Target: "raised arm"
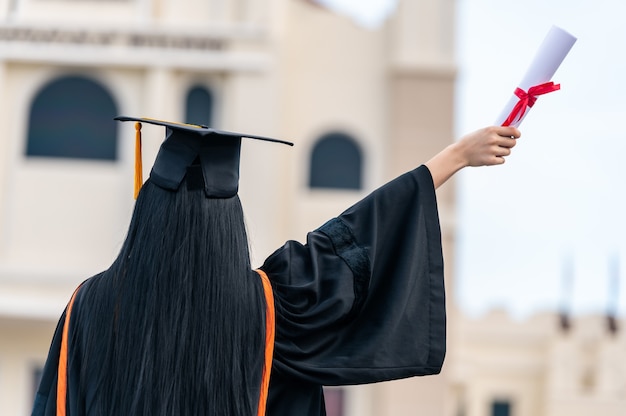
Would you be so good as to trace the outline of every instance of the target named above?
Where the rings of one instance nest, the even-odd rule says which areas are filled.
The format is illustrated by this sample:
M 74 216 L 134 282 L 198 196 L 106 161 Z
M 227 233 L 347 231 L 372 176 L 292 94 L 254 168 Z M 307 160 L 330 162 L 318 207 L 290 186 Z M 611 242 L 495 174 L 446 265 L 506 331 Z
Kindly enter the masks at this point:
M 451 144 L 425 163 L 432 176 L 435 188 L 440 186 L 461 169 L 468 166 L 479 166 L 498 165 L 504 163 L 504 157 L 510 155 L 512 147 L 516 145 L 516 140 L 521 134 L 518 129 L 511 127 L 503 127 L 494 126 L 481 129 L 467 135 L 457 142 Z

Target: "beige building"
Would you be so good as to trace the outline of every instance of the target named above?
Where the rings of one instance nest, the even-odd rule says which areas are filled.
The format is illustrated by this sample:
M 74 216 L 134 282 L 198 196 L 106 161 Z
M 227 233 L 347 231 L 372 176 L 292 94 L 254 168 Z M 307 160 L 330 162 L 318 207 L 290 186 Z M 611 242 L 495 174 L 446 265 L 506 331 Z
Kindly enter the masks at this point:
M 457 317 L 457 343 L 452 347 L 456 356 L 452 379 L 451 387 L 456 393 L 457 415 L 470 416 L 596 416 L 620 416 L 626 414 L 626 335 L 623 330 L 624 322 L 612 322 L 604 316 L 588 316 L 569 318 L 569 325 L 563 325 L 559 315 L 555 313 L 538 314 L 523 321 L 517 321 L 501 311 L 494 311 L 478 320 L 462 316 Z
M 454 0 L 400 0 L 395 13 L 380 30 L 365 29 L 307 0 L 8 0 L 0 2 L 0 122 L 5 128 L 0 147 L 0 415 L 27 415 L 56 322 L 77 283 L 109 266 L 119 250 L 132 210 L 134 135 L 132 123 L 116 124 L 111 118 L 120 114 L 208 124 L 219 128 L 267 135 L 295 141 L 296 147 L 243 145 L 240 195 L 246 210 L 255 266 L 287 239 L 298 239 L 381 184 L 426 160 L 453 140 L 454 71 Z M 447 268 L 450 352 L 442 375 L 329 391 L 329 415 L 552 416 L 595 413 L 574 413 L 569 398 L 577 398 L 577 390 L 559 387 L 569 373 L 547 370 L 555 356 L 589 359 L 585 348 L 571 347 L 561 356 L 557 348 L 568 348 L 567 340 L 548 324 L 508 323 L 496 320 L 468 321 L 455 310 L 453 284 L 454 184 L 448 184 L 438 191 Z M 609 406 L 624 398 L 624 372 L 614 371 L 592 379 Z M 148 172 L 164 131 L 144 125 L 144 176 Z M 595 347 L 596 357 L 607 369 L 624 345 L 622 336 L 597 338 L 614 356 L 601 354 L 605 347 Z M 509 401 L 509 414 L 491 414 L 493 400 Z M 342 148 L 341 164 L 327 158 Z
M 29 413 L 38 372 L 44 361 L 55 324 L 75 285 L 110 265 L 123 240 L 133 204 L 132 193 L 134 138 L 132 123 L 107 122 L 119 114 L 203 123 L 226 129 L 273 136 L 296 141 L 294 149 L 246 143 L 242 150 L 241 194 L 247 217 L 256 265 L 287 239 L 298 239 L 392 177 L 418 165 L 452 140 L 454 70 L 452 42 L 453 4 L 447 0 L 403 1 L 394 17 L 381 30 L 367 30 L 311 2 L 302 0 L 133 0 L 69 1 L 16 0 L 0 2 L 0 121 L 6 126 L 0 156 L 0 415 L 25 415 Z M 369 387 L 329 393 L 343 402 L 344 415 L 401 414 L 420 407 L 441 414 L 446 403 L 443 376 L 431 380 L 423 389 L 433 400 L 417 401 L 411 381 L 404 387 Z M 144 125 L 144 172 L 146 176 L 164 131 Z M 342 145 L 346 155 L 336 174 L 328 178 L 324 158 Z M 442 191 L 442 210 L 452 217 L 452 188 Z

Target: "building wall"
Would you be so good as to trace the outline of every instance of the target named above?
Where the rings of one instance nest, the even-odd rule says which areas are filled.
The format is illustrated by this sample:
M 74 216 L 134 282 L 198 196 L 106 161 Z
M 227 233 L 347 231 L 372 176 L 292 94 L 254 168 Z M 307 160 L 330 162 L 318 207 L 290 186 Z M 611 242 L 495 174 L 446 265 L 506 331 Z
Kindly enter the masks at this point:
M 30 414 L 36 383 L 36 376 L 35 371 L 41 364 L 42 357 L 46 357 L 50 339 L 56 324 L 46 320 L 31 319 L 14 316 L 1 316 L 0 321 L 0 392 L 0 415 L 26 415 Z
M 197 83 L 209 87 L 217 99 L 216 127 L 278 137 L 297 142 L 294 148 L 246 143 L 242 150 L 240 197 L 244 204 L 255 266 L 287 239 L 304 239 L 305 234 L 388 180 L 419 165 L 452 140 L 454 69 L 451 41 L 453 2 L 440 0 L 402 1 L 396 16 L 379 30 L 367 30 L 310 2 L 293 0 L 247 0 L 241 1 L 155 0 L 86 2 L 24 0 L 0 4 L 0 121 L 7 127 L 0 148 L 0 387 L 0 414 L 27 415 L 32 401 L 33 371 L 44 362 L 54 327 L 76 284 L 109 266 L 121 246 L 132 210 L 134 135 L 132 123 L 119 124 L 119 158 L 111 162 L 98 162 L 36 159 L 24 157 L 28 112 L 34 96 L 49 81 L 63 74 L 80 74 L 97 81 L 109 91 L 121 114 L 182 121 L 185 90 Z M 449 414 L 447 376 L 419 379 L 346 389 L 345 415 Z M 311 151 L 320 135 L 333 131 L 345 132 L 355 139 L 363 153 L 363 189 L 347 191 L 310 189 L 307 182 Z M 160 128 L 143 125 L 144 178 L 148 173 L 164 133 Z M 452 184 L 440 190 L 442 218 L 450 218 L 454 203 Z M 444 220 L 445 259 L 451 264 L 454 223 Z
M 539 314 L 523 321 L 516 321 L 503 312 L 494 311 L 486 316 L 472 319 L 463 316 L 457 324 L 458 334 L 457 354 L 451 380 L 459 394 L 457 398 L 457 413 L 466 416 L 490 415 L 493 401 L 509 402 L 511 406 L 510 416 L 621 415 L 626 407 L 626 360 L 622 354 L 626 349 L 626 337 L 623 331 L 612 333 L 607 328 L 605 318 L 600 316 L 574 317 L 570 331 L 561 330 L 557 314 L 551 313 Z M 624 322 L 618 322 L 619 326 L 623 328 Z

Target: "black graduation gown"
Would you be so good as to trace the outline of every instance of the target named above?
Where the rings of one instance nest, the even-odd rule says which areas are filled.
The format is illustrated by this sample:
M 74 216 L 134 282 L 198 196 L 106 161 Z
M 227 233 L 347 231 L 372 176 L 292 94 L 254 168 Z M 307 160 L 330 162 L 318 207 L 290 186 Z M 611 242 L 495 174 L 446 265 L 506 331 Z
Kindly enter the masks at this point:
M 390 182 L 307 236 L 306 245 L 291 240 L 270 256 L 261 267 L 270 278 L 275 298 L 276 334 L 273 364 L 266 415 L 271 416 L 325 416 L 322 386 L 360 384 L 439 373 L 445 354 L 445 302 L 440 229 L 434 188 L 430 173 L 424 165 Z M 55 416 L 57 374 L 62 330 L 65 319 L 64 311 L 55 333 L 33 409 L 32 416 Z M 71 365 L 69 391 L 78 388 L 79 378 L 77 365 Z M 70 401 L 67 405 L 70 411 L 81 406 Z M 78 306 L 82 294 L 79 290 L 76 300 Z
M 274 292 L 276 313 L 276 340 L 267 411 L 267 416 L 317 416 L 325 414 L 322 385 L 345 385 L 369 383 L 439 373 L 445 356 L 445 301 L 441 239 L 435 192 L 430 172 L 424 165 L 390 182 L 307 236 L 306 245 L 291 240 L 268 258 L 262 267 L 271 280 Z

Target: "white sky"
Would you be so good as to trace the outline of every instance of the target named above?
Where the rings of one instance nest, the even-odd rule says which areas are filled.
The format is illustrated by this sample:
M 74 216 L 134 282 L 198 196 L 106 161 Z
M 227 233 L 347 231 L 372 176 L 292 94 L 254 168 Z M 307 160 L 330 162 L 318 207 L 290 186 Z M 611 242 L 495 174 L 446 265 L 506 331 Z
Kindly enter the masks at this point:
M 379 26 L 385 19 L 395 8 L 397 0 L 315 0 L 320 4 L 325 6 L 341 14 L 347 15 L 360 24 L 366 27 L 374 28 Z
M 553 79 L 563 89 L 540 98 L 520 128 L 523 135 L 504 167 L 463 170 L 459 180 L 459 219 L 456 272 L 460 302 L 467 311 L 478 314 L 493 306 L 503 306 L 517 316 L 535 311 L 559 308 L 567 298 L 575 314 L 605 311 L 610 302 L 619 301 L 619 314 L 626 315 L 626 280 L 622 277 L 619 297 L 611 294 L 610 258 L 620 258 L 621 268 L 626 272 L 626 199 L 622 182 L 626 177 L 626 165 L 623 161 L 626 144 L 626 132 L 621 127 L 626 111 L 626 101 L 621 96 L 626 90 L 626 27 L 622 20 L 626 12 L 626 3 L 620 0 L 527 0 L 520 2 L 509 0 L 458 0 L 458 68 L 457 129 L 460 134 L 493 122 L 519 81 L 550 27 L 555 24 L 579 38 Z M 566 296 L 563 274 L 567 258 L 572 262 L 573 285 L 570 296 Z
M 604 312 L 610 302 L 619 301 L 619 315 L 626 315 L 626 201 L 624 194 L 626 131 L 622 126 L 626 113 L 626 43 L 626 3 L 622 0 L 457 0 L 457 43 L 459 71 L 457 94 L 457 136 L 494 122 L 524 74 L 528 65 L 551 26 L 556 25 L 572 33 L 578 40 L 554 77 L 554 81 L 561 84 L 561 90 L 540 98 L 520 128 L 523 135 L 505 166 L 466 169 L 458 175 L 459 196 L 456 272 L 458 301 L 467 313 L 477 315 L 499 306 L 519 317 L 538 311 L 557 309 L 566 301 L 575 314 Z M 321 0 L 326 3 L 338 3 L 343 13 L 353 13 L 362 24 L 373 26 L 394 8 L 395 0 Z M 623 272 L 616 296 L 611 286 L 610 261 L 618 258 Z M 573 284 L 567 296 L 563 276 L 567 258 L 571 261 Z

